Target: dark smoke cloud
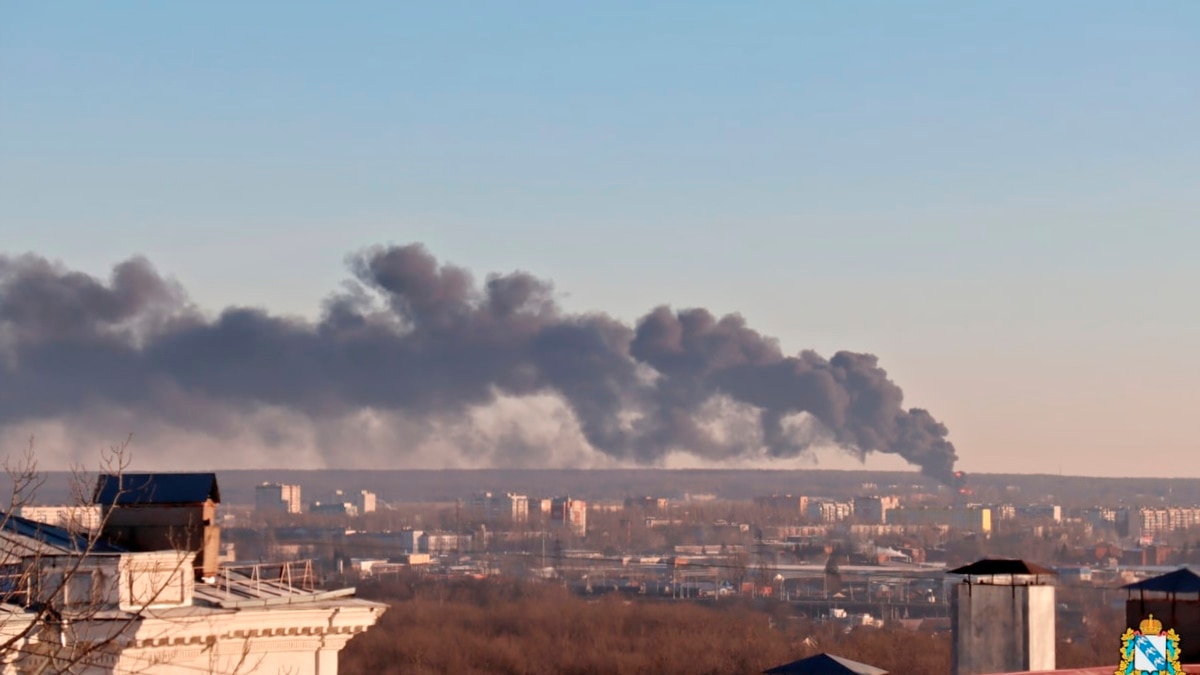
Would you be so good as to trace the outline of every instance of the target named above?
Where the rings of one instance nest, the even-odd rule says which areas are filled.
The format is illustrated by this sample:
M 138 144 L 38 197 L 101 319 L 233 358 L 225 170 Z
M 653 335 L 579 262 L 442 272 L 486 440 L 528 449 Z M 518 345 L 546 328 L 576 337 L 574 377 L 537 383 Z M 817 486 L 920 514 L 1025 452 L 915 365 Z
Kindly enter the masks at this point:
M 316 424 L 327 463 L 337 465 L 354 453 L 353 432 L 330 434 L 365 409 L 406 421 L 406 432 L 433 433 L 437 421 L 468 419 L 474 410 L 510 396 L 529 400 L 552 395 L 568 406 L 588 446 L 617 462 L 654 465 L 676 451 L 715 461 L 796 457 L 815 444 L 836 444 L 862 457 L 871 452 L 896 453 L 934 477 L 949 481 L 956 457 L 945 428 L 924 410 L 903 408 L 903 395 L 872 355 L 840 352 L 828 360 L 810 351 L 786 356 L 776 342 L 747 327 L 739 315 L 718 318 L 705 310 L 656 308 L 631 327 L 602 314 L 569 314 L 557 306 L 550 283 L 522 272 L 490 276 L 480 285 L 462 268 L 440 263 L 420 245 L 372 248 L 348 259 L 353 279 L 327 301 L 318 322 L 275 316 L 259 309 L 231 308 L 208 318 L 191 305 L 184 291 L 139 257 L 117 265 L 106 282 L 33 256 L 0 257 L 0 429 L 12 430 L 32 421 L 84 419 L 98 409 L 119 409 L 131 424 L 227 436 L 254 415 L 258 438 L 271 445 L 295 442 L 287 419 L 304 418 Z M 507 461 L 526 454 L 544 459 L 548 450 L 515 440 L 491 456 Z

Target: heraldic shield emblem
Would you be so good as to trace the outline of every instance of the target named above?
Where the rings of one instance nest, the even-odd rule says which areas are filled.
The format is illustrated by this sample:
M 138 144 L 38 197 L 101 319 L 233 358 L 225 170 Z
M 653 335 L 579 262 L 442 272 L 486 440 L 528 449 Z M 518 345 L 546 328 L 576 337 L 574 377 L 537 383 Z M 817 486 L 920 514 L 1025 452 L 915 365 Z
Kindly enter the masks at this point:
M 1164 631 L 1161 623 L 1151 614 L 1139 624 L 1139 630 L 1127 629 L 1122 636 L 1121 663 L 1113 675 L 1185 675 L 1179 662 L 1179 638 L 1174 629 Z

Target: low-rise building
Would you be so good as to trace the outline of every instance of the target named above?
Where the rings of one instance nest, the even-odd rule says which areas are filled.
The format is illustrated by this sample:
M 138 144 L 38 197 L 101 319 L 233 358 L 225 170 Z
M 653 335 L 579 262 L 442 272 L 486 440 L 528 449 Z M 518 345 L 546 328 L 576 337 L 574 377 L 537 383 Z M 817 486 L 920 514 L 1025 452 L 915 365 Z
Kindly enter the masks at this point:
M 419 552 L 435 555 L 441 555 L 451 553 L 460 553 L 472 551 L 473 545 L 473 536 L 450 533 L 424 532 L 419 536 L 418 543 Z

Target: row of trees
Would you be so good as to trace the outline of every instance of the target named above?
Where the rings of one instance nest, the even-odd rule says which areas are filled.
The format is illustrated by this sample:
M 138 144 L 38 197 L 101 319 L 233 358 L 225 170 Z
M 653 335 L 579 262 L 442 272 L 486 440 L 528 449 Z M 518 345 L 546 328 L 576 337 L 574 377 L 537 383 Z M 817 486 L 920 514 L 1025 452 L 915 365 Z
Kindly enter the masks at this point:
M 628 673 L 748 674 L 824 651 L 906 675 L 943 675 L 950 670 L 951 634 L 914 631 L 898 627 L 846 629 L 834 623 L 818 624 L 792 615 L 787 603 L 738 599 L 716 604 L 669 602 L 609 595 L 596 600 L 574 596 L 559 585 L 513 580 L 437 580 L 413 576 L 370 582 L 359 587 L 359 596 L 390 603 L 393 607 L 371 631 L 354 639 L 340 655 L 344 672 L 439 674 L 505 673 L 514 675 Z M 1114 664 L 1125 619 L 1105 595 L 1084 589 L 1063 589 L 1063 600 L 1079 611 L 1060 615 L 1057 661 L 1060 669 Z M 1068 624 L 1082 620 L 1082 628 Z
M 606 597 L 596 601 L 575 597 L 557 585 L 504 580 L 437 581 L 415 577 L 360 585 L 359 596 L 388 602 L 394 606 L 371 631 L 353 640 L 341 654 L 341 667 L 347 672 L 435 674 L 508 673 L 513 675 L 657 673 L 722 674 L 752 673 L 824 650 L 910 675 L 943 675 L 949 670 L 949 643 L 945 637 L 899 630 L 859 629 L 846 633 L 836 626 L 789 620 L 785 612 L 772 613 L 738 601 L 715 606 Z M 783 609 L 777 602 L 770 609 Z

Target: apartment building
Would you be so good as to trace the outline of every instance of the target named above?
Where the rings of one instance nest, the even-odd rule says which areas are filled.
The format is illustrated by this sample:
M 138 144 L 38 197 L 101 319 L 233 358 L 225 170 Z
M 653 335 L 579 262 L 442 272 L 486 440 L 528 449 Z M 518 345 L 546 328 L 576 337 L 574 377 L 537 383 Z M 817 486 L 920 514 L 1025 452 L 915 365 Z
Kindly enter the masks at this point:
M 294 485 L 265 482 L 255 488 L 255 510 L 259 513 L 289 513 L 293 514 L 300 513 L 302 509 L 301 490 L 300 485 Z

